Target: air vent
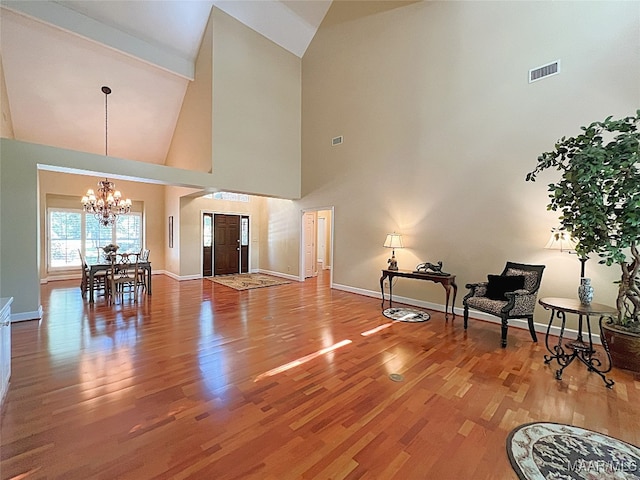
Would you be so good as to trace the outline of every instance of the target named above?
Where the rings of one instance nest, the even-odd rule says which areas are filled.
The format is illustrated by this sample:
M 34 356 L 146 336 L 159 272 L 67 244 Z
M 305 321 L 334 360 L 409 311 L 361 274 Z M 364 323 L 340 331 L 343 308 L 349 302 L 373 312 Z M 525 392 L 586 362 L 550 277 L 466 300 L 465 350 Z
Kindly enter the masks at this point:
M 339 137 L 334 137 L 331 142 L 332 146 L 336 146 L 342 144 L 343 142 L 343 136 L 337 136 Z
M 529 83 L 537 81 L 547 77 L 555 75 L 560 73 L 560 59 L 553 62 L 533 69 L 529 70 Z

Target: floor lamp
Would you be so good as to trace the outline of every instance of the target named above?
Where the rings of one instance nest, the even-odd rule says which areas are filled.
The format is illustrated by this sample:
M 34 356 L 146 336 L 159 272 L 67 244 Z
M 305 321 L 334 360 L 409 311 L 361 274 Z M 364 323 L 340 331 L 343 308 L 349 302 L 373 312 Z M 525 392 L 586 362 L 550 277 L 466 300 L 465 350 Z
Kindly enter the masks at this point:
M 560 227 L 551 229 L 551 236 L 544 248 L 557 250 L 571 254 L 577 254 L 576 249 L 577 241 L 571 237 L 564 227 Z M 580 256 L 579 259 L 581 263 L 580 278 L 585 278 L 585 265 L 588 259 L 586 256 Z
M 570 254 L 577 254 L 576 249 L 577 242 L 571 236 L 562 226 L 557 228 L 553 228 L 551 232 L 551 236 L 544 248 L 559 250 L 562 252 L 566 252 Z M 585 278 L 585 267 L 588 257 L 584 256 L 578 256 L 581 263 L 580 278 L 580 283 L 582 283 L 582 279 Z M 580 334 L 576 341 L 582 342 L 582 326 L 583 316 L 579 314 L 578 318 Z

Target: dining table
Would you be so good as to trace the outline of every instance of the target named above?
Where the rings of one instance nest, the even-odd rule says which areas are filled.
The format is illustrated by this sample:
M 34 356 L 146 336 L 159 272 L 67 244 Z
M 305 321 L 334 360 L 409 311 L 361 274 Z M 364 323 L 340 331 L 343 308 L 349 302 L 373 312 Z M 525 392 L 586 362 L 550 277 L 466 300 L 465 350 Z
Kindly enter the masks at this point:
M 96 273 L 103 271 L 108 272 L 111 268 L 111 263 L 100 259 L 93 262 L 88 262 L 89 274 L 89 285 L 94 286 L 94 278 Z M 137 264 L 138 268 L 145 270 L 146 280 L 146 295 L 152 295 L 152 283 L 151 285 L 152 273 L 151 262 L 147 261 L 139 261 Z M 94 288 L 89 288 L 89 303 L 94 303 Z

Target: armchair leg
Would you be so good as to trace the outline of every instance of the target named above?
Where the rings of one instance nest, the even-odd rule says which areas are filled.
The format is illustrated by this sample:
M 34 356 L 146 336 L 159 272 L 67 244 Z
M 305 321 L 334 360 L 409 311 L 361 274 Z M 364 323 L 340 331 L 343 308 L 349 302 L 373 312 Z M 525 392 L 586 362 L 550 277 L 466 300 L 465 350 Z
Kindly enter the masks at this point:
M 502 318 L 501 333 L 501 346 L 502 348 L 506 348 L 507 344 L 507 340 L 508 322 L 507 318 Z
M 464 308 L 464 329 L 466 330 L 468 325 L 469 309 L 467 305 L 465 303 Z
M 534 327 L 533 321 L 533 317 L 528 317 L 528 321 L 529 329 L 533 342 L 537 343 L 537 336 Z

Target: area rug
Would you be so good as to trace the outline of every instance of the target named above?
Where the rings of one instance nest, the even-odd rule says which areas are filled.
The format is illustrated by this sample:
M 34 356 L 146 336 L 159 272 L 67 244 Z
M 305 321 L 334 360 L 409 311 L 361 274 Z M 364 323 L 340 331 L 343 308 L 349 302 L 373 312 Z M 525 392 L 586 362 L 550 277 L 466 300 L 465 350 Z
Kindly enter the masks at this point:
M 383 311 L 383 315 L 388 318 L 398 321 L 409 322 L 422 322 L 426 321 L 430 319 L 429 313 L 417 309 L 402 307 L 404 308 L 389 308 Z
M 248 273 L 246 274 L 225 275 L 221 276 L 207 277 L 211 281 L 239 290 L 245 290 L 266 287 L 287 284 L 291 282 L 275 277 L 262 274 Z
M 633 445 L 597 432 L 569 425 L 553 423 L 528 423 L 515 428 L 508 436 L 506 444 L 507 452 L 511 464 L 520 479 L 525 480 L 568 479 L 600 480 L 611 479 L 640 479 L 640 449 Z

